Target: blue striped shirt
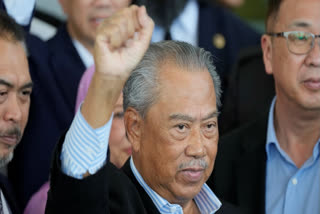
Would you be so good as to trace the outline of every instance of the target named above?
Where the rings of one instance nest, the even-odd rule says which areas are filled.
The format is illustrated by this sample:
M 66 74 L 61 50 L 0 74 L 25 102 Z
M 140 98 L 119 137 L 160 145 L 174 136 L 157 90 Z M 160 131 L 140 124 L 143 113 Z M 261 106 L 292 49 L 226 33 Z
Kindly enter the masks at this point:
M 320 143 L 319 139 L 314 147 L 312 156 L 304 163 L 302 167 L 298 168 L 286 152 L 281 148 L 277 138 L 274 126 L 274 108 L 276 99 L 274 99 L 271 106 L 269 116 L 266 147 L 267 159 L 266 182 L 266 205 L 265 209 L 267 214 L 320 214 Z
M 86 121 L 79 110 L 78 111 L 66 136 L 63 146 L 61 154 L 62 171 L 66 174 L 77 179 L 82 179 L 84 174 L 88 171 L 92 175 L 99 170 L 106 162 L 109 137 L 112 123 L 112 118 L 107 124 L 102 127 L 94 130 Z M 145 182 L 135 167 L 131 157 L 130 164 L 133 174 L 152 200 L 161 214 L 183 214 L 182 206 L 175 204 L 171 204 L 150 188 Z M 221 207 L 221 203 L 208 186 L 205 183 L 200 191 L 194 199 L 201 213 L 202 214 L 213 214 Z
M 111 129 L 112 119 L 109 120 L 107 124 L 97 129 L 93 129 L 86 121 L 79 110 L 78 110 L 69 130 L 66 135 L 61 154 L 60 158 L 62 166 L 62 171 L 66 174 L 70 176 L 78 179 L 82 179 L 84 174 L 88 172 L 92 174 L 96 173 L 99 169 L 103 167 L 106 162 L 108 145 L 108 141 Z

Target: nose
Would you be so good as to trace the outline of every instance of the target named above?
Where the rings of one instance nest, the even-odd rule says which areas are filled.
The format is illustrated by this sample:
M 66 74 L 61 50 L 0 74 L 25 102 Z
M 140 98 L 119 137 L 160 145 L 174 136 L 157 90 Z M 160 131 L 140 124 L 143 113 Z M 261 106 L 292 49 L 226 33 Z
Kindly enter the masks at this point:
M 308 66 L 319 67 L 320 67 L 320 39 L 320 35 L 318 35 L 314 42 L 315 42 L 314 46 L 313 47 L 309 53 L 308 54 L 307 59 L 306 57 L 306 62 Z
M 186 155 L 192 157 L 197 158 L 201 158 L 205 156 L 206 155 L 206 151 L 204 145 L 203 139 L 201 135 L 201 131 L 200 129 L 198 130 L 194 130 L 190 138 L 188 145 L 186 149 Z
M 17 96 L 15 95 L 13 95 L 9 97 L 7 101 L 4 116 L 4 120 L 9 122 L 16 123 L 20 121 L 22 117 L 22 114 L 21 105 Z

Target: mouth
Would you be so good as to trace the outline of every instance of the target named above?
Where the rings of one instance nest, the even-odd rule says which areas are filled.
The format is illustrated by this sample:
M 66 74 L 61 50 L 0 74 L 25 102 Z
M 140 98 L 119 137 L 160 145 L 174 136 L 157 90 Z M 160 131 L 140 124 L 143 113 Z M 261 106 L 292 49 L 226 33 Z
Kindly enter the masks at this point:
M 318 78 L 310 78 L 304 81 L 303 82 L 304 86 L 308 89 L 313 91 L 317 91 L 320 90 L 320 79 Z
M 204 170 L 203 168 L 186 168 L 188 169 L 183 169 L 181 172 L 185 180 L 192 183 L 198 182 L 203 178 Z
M 16 136 L 0 136 L 0 142 L 4 144 L 9 148 L 14 146 L 18 144 L 18 137 Z
M 104 22 L 102 21 L 108 17 L 93 17 L 95 18 L 91 18 L 90 21 L 95 27 L 99 26 L 100 24 L 100 23 Z

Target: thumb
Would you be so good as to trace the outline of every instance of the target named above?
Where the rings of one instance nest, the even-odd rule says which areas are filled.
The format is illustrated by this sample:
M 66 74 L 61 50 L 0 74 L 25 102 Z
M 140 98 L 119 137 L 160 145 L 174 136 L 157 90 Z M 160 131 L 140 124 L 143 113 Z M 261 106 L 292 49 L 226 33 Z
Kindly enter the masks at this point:
M 145 6 L 141 6 L 138 11 L 138 17 L 139 23 L 141 27 L 140 34 L 140 39 L 143 40 L 150 42 L 152 36 L 154 25 L 154 23 L 150 16 L 147 13 Z

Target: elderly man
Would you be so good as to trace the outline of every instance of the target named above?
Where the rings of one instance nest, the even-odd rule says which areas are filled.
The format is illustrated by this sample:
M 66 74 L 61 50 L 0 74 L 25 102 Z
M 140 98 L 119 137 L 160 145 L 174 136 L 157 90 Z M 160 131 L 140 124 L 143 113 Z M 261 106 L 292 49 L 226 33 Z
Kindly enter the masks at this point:
M 13 151 L 19 142 L 21 138 L 28 120 L 30 101 L 30 96 L 32 89 L 32 82 L 29 74 L 28 63 L 24 46 L 24 41 L 23 32 L 19 25 L 16 24 L 15 21 L 2 12 L 0 12 L 0 47 L 1 51 L 0 64 L 0 135 L 0 167 L 4 167 L 13 158 Z M 10 185 L 6 178 L 0 174 L 0 213 L 10 213 L 15 214 L 20 213 L 10 187 Z
M 320 133 L 320 27 L 320 1 L 316 0 L 301 1 L 297 0 L 270 0 L 269 5 L 269 10 L 267 22 L 267 33 L 262 37 L 261 42 L 266 72 L 273 75 L 275 80 L 276 96 L 271 105 L 269 113 L 259 120 L 236 131 L 222 139 L 220 144 L 214 172 L 212 179 L 212 184 L 217 195 L 241 207 L 248 214 L 265 213 L 269 214 L 282 213 L 287 214 L 296 213 L 320 213 L 320 147 L 319 143 Z
M 260 35 L 256 33 L 241 21 L 226 10 L 216 5 L 211 5 L 208 0 L 141 0 L 137 1 L 125 0 L 58 0 L 67 17 L 67 23 L 57 30 L 57 34 L 51 39 L 45 43 L 34 37 L 29 35 L 27 41 L 30 57 L 30 72 L 35 84 L 35 89 L 32 95 L 33 104 L 31 105 L 30 114 L 32 118 L 28 123 L 22 145 L 17 148 L 15 157 L 9 168 L 9 177 L 14 183 L 20 200 L 24 206 L 30 197 L 48 178 L 51 154 L 60 135 L 69 127 L 74 116 L 74 109 L 78 83 L 85 69 L 93 64 L 93 45 L 97 26 L 104 19 L 120 8 L 126 7 L 131 3 L 146 4 L 151 16 L 155 18 L 156 27 L 151 41 L 159 41 L 165 39 L 164 32 L 169 29 L 172 39 L 181 40 L 204 48 L 215 55 L 217 69 L 223 80 L 227 75 L 227 71 L 234 61 L 237 53 L 240 49 L 259 42 Z M 19 13 L 8 12 L 18 19 L 25 13 L 31 14 L 30 7 L 35 0 L 0 0 L 4 3 L 3 8 L 10 9 Z M 36 157 L 33 152 L 38 153 Z M 21 11 L 17 10 L 21 6 Z
M 47 213 L 215 213 L 222 204 L 205 183 L 212 171 L 217 150 L 218 132 L 217 116 L 220 93 L 220 81 L 213 65 L 210 53 L 183 42 L 164 42 L 152 44 L 147 51 L 154 24 L 147 14 L 144 7 L 133 6 L 118 13 L 103 23 L 98 33 L 95 48 L 95 58 L 96 70 L 86 97 L 71 126 L 64 139 L 58 144 L 54 159 L 51 177 L 51 188 L 48 196 Z M 132 147 L 132 156 L 120 172 L 107 160 L 108 131 L 113 108 L 124 86 L 123 93 L 125 114 L 124 118 L 127 135 Z

